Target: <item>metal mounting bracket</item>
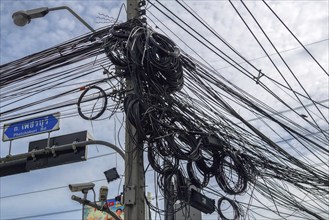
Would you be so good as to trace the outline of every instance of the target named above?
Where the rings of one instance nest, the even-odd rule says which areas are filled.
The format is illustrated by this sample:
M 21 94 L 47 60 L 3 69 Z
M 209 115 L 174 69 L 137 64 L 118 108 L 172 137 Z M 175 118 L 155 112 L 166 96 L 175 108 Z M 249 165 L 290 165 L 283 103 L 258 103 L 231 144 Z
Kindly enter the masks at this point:
M 54 158 L 55 156 L 56 158 L 56 153 L 55 148 L 56 146 L 55 145 L 51 147 L 51 152 Z
M 124 197 L 125 205 L 132 205 L 136 204 L 135 198 L 136 196 L 135 187 L 134 185 L 132 186 L 127 186 L 125 189 Z
M 36 156 L 34 152 L 37 150 L 33 149 L 31 152 L 31 156 L 33 159 L 33 161 L 36 161 Z

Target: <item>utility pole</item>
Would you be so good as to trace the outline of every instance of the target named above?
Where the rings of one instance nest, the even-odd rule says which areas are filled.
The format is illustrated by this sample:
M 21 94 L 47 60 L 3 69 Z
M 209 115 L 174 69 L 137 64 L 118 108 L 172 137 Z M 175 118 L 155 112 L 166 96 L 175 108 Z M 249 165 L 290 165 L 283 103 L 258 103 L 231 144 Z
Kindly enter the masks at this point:
M 134 220 L 145 219 L 145 202 L 144 198 L 145 184 L 145 179 L 143 161 L 143 143 L 139 139 L 136 130 L 126 117 L 125 142 L 125 180 L 124 199 L 125 203 L 124 218 L 127 220 Z M 127 18 L 128 20 L 140 17 L 139 16 L 138 7 L 139 9 L 139 0 L 127 0 Z M 127 95 L 134 92 L 133 84 L 128 74 L 126 81 L 126 85 Z

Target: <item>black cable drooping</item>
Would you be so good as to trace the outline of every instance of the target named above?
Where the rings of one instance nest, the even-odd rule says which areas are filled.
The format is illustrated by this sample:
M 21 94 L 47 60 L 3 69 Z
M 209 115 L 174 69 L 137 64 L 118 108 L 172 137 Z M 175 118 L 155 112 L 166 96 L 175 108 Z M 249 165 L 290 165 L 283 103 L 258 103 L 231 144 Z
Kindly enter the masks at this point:
M 78 112 L 80 116 L 81 117 L 86 120 L 94 120 L 100 117 L 105 111 L 107 107 L 107 96 L 104 90 L 101 88 L 97 86 L 93 86 L 86 88 L 81 94 L 78 100 L 77 107 L 78 105 Z M 104 99 L 104 103 L 103 103 L 101 108 L 99 112 L 94 116 L 91 116 L 89 117 L 84 114 L 81 109 L 81 104 L 84 102 L 86 102 L 86 100 L 83 100 L 85 95 L 88 94 L 86 93 L 92 90 L 98 90 L 100 94 L 98 95 L 97 99 L 102 98 Z

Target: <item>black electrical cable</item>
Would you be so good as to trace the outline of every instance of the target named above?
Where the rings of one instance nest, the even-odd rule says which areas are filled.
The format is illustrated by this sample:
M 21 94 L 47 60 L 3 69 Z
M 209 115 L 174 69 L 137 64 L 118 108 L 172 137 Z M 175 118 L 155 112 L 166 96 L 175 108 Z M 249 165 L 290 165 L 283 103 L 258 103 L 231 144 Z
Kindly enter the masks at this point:
M 238 220 L 240 217 L 240 213 L 239 208 L 235 201 L 232 200 L 224 196 L 219 199 L 217 204 L 218 212 L 219 216 L 224 220 Z M 232 210 L 233 214 L 233 218 L 228 218 L 226 214 L 225 216 L 224 214 L 221 207 L 222 207 L 222 204 L 226 202 L 229 203 L 230 207 L 234 210 Z
M 323 67 L 315 58 L 310 52 L 301 42 L 295 35 L 282 20 L 274 11 L 264 0 L 262 0 L 262 1 L 270 10 L 275 16 L 289 32 L 303 48 L 309 55 L 317 64 L 324 72 L 325 74 L 329 76 L 328 72 L 323 68 Z
M 248 64 L 253 68 L 258 71 L 260 70 L 257 68 L 249 61 L 244 57 L 235 49 L 229 44 L 221 37 L 220 37 L 218 33 L 217 33 L 202 21 L 201 18 L 198 18 L 195 11 L 193 11 L 193 13 L 178 0 L 175 1 L 180 5 L 190 14 L 196 19 L 205 27 L 213 34 L 219 39 L 227 46 L 236 54 Z
M 247 183 L 248 179 L 245 168 L 242 163 L 240 159 L 236 156 L 236 152 L 233 153 L 228 151 L 223 151 L 220 156 L 217 173 L 215 176 L 217 182 L 223 191 L 232 195 L 235 195 L 243 193 L 247 188 Z
M 92 87 L 87 87 L 81 94 L 78 100 L 77 104 L 78 108 L 78 112 L 80 116 L 81 117 L 86 120 L 94 120 L 100 117 L 105 111 L 107 107 L 107 96 L 104 90 L 101 88 L 97 86 L 90 86 Z M 84 115 L 81 109 L 81 103 L 86 102 L 82 100 L 87 93 L 88 92 L 92 90 L 98 90 L 100 94 L 98 97 L 98 98 L 102 98 L 104 101 L 102 107 L 98 113 L 94 116 L 87 117 L 85 114 Z
M 265 196 L 274 206 L 267 209 L 282 217 L 284 213 L 277 210 L 284 206 L 297 211 L 291 215 L 317 216 L 315 212 L 323 209 L 315 207 L 311 202 L 302 205 L 297 202 L 300 198 L 281 186 L 280 183 L 289 184 L 304 193 L 308 193 L 313 200 L 322 198 L 326 192 L 328 174 L 317 168 L 304 158 L 299 158 L 291 150 L 279 145 L 241 115 L 232 107 L 231 102 L 258 116 L 264 116 L 266 126 L 273 129 L 278 127 L 289 134 L 279 139 L 290 137 L 299 141 L 301 150 L 320 154 L 317 160 L 321 161 L 329 154 L 324 147 L 326 142 L 322 137 L 314 135 L 310 138 L 306 137 L 312 132 L 286 116 L 280 115 L 277 111 L 216 74 L 207 67 L 181 51 L 170 38 L 157 33 L 136 19 L 111 27 L 96 44 L 109 53 L 108 58 L 116 64 L 107 74 L 118 78 L 118 84 L 108 82 L 110 92 L 100 98 L 112 97 L 118 104 L 113 104 L 113 111 L 125 110 L 128 119 L 138 132 L 140 139 L 134 138 L 133 142 L 144 141 L 143 150 L 148 152 L 149 165 L 156 173 L 160 191 L 171 201 L 181 200 L 183 208 L 186 204 L 188 181 L 204 190 L 213 175 L 224 192 L 235 195 L 239 195 L 247 190 L 249 181 L 255 185 L 255 191 Z M 58 60 L 54 55 L 54 66 L 44 65 L 44 69 L 39 71 L 45 73 L 55 67 L 63 65 L 69 65 L 73 63 L 71 55 L 67 56 L 68 60 Z M 122 78 L 129 75 L 133 84 L 134 95 L 122 95 L 129 92 L 131 88 L 125 88 Z M 216 147 L 204 144 L 203 137 L 218 137 L 220 143 Z M 51 77 L 46 77 L 35 80 L 41 84 L 63 76 L 55 74 Z M 68 70 L 67 74 L 72 74 L 80 68 Z M 115 50 L 112 55 L 111 48 L 105 48 L 111 44 Z M 248 127 L 239 126 L 236 121 L 240 121 Z M 86 42 L 78 42 L 81 50 Z M 25 109 L 19 108 L 10 112 L 18 112 Z M 179 188 L 170 187 L 173 181 Z M 30 81 L 30 88 L 38 88 Z M 43 108 L 27 112 L 33 114 Z M 164 211 L 150 205 L 157 212 Z M 51 107 L 60 107 L 64 105 L 57 104 Z M 10 95 L 15 94 L 13 86 Z M 60 53 L 65 56 L 65 50 Z M 100 63 L 109 66 L 104 61 Z M 85 57 L 91 56 L 92 52 Z
M 186 169 L 190 180 L 192 184 L 198 188 L 202 188 L 207 186 L 209 182 L 210 178 L 210 175 L 207 173 L 203 173 L 199 170 L 198 170 L 194 161 L 188 161 L 188 163 L 186 165 Z M 202 178 L 202 179 L 199 178 L 197 173 L 196 171 L 200 171 L 198 173 L 201 173 L 203 177 Z
M 178 168 L 179 164 L 179 159 L 173 156 L 170 157 L 170 156 L 161 157 L 161 154 L 158 152 L 157 151 L 159 147 L 157 145 L 158 142 L 154 143 L 149 143 L 147 150 L 149 163 L 154 170 L 160 174 L 164 175 L 165 173 L 168 169 L 172 170 L 176 170 Z
M 252 17 L 258 26 L 272 46 L 289 71 L 302 89 L 305 93 L 309 99 L 314 105 L 318 111 L 322 116 L 325 121 L 329 124 L 329 122 L 320 110 L 316 104 L 310 96 L 304 87 L 301 83 L 299 79 L 297 78 L 295 74 L 284 59 L 268 36 L 260 25 L 259 23 L 252 13 L 243 1 L 241 1 L 241 2 Z M 312 119 L 317 128 L 321 131 L 321 129 L 318 124 L 310 113 L 309 111 L 304 105 L 298 96 L 295 93 L 295 95 L 298 100 L 303 106 L 305 110 Z M 280 75 L 284 78 L 285 78 L 281 73 Z M 326 139 L 329 141 L 329 138 Z
M 225 56 L 226 57 L 224 57 L 209 46 L 207 45 L 190 32 L 185 28 L 165 13 L 158 7 L 148 0 L 149 3 L 158 10 L 174 22 L 181 28 L 210 50 L 216 54 L 218 56 L 228 63 L 239 71 L 242 72 L 248 77 L 252 79 L 253 79 L 253 74 L 252 74 L 247 70 L 239 64 L 236 61 L 229 57 L 224 53 L 217 47 L 208 40 L 198 32 L 195 30 L 190 26 L 185 23 L 187 22 L 182 21 L 178 16 L 171 12 L 171 11 L 158 1 L 157 2 L 163 7 L 167 10 L 173 15 L 186 25 L 191 29 L 204 40 Z M 240 69 L 236 66 L 238 66 L 242 69 Z M 235 64 L 237 65 L 233 65 L 233 63 Z M 224 58 L 227 57 L 228 59 Z M 227 60 L 230 59 L 231 61 Z
M 188 134 L 180 133 L 176 135 L 174 135 L 174 146 L 173 144 L 175 155 L 176 153 L 177 157 L 183 160 L 197 160 L 200 158 L 199 147 L 197 143 L 197 141 L 194 135 L 192 134 Z
M 282 87 L 286 89 L 288 89 L 292 91 L 296 94 L 304 98 L 308 98 L 306 96 L 298 92 L 299 91 L 291 90 L 290 88 L 275 80 L 266 75 L 263 76 L 265 77 L 271 81 L 276 85 Z M 172 30 L 157 18 L 155 17 L 151 11 L 147 11 L 152 15 L 173 34 L 178 38 L 184 43 L 184 40 L 171 31 Z M 270 92 L 271 91 L 267 88 L 265 86 L 260 80 L 258 84 L 264 87 L 266 91 Z M 327 107 L 322 104 L 313 100 L 315 103 L 322 107 L 328 108 Z M 199 56 L 207 65 L 211 66 L 210 64 L 199 55 Z M 186 46 L 188 47 L 197 54 L 198 54 L 195 50 L 185 43 Z M 211 71 L 213 72 L 217 75 L 219 74 L 215 71 Z M 148 17 L 150 20 L 152 19 Z M 272 93 L 271 93 L 272 95 L 274 94 Z M 188 33 L 190 34 L 189 31 Z M 289 107 L 288 105 L 287 107 Z
M 220 155 L 218 151 L 214 150 L 202 149 L 201 147 L 201 158 L 195 161 L 198 168 L 204 173 L 211 175 L 211 176 L 217 174 L 217 170 L 219 163 Z M 205 154 L 208 154 L 206 157 Z

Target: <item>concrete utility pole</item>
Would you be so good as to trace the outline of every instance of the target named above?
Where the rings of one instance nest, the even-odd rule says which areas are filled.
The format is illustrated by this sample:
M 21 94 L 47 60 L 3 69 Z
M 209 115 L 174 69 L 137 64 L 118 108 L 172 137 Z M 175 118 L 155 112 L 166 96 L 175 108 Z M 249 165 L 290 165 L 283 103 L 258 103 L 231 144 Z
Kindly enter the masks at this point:
M 125 220 L 137 220 L 145 219 L 145 202 L 144 197 L 145 185 L 145 181 L 143 161 L 143 147 L 140 141 L 135 128 L 131 125 L 126 116 L 125 151 L 125 182 L 124 197 L 125 205 L 124 216 Z M 138 18 L 138 6 L 139 0 L 127 0 L 127 20 Z M 132 92 L 127 92 L 127 94 L 135 92 L 131 80 L 128 75 L 126 79 L 126 86 L 127 90 Z

